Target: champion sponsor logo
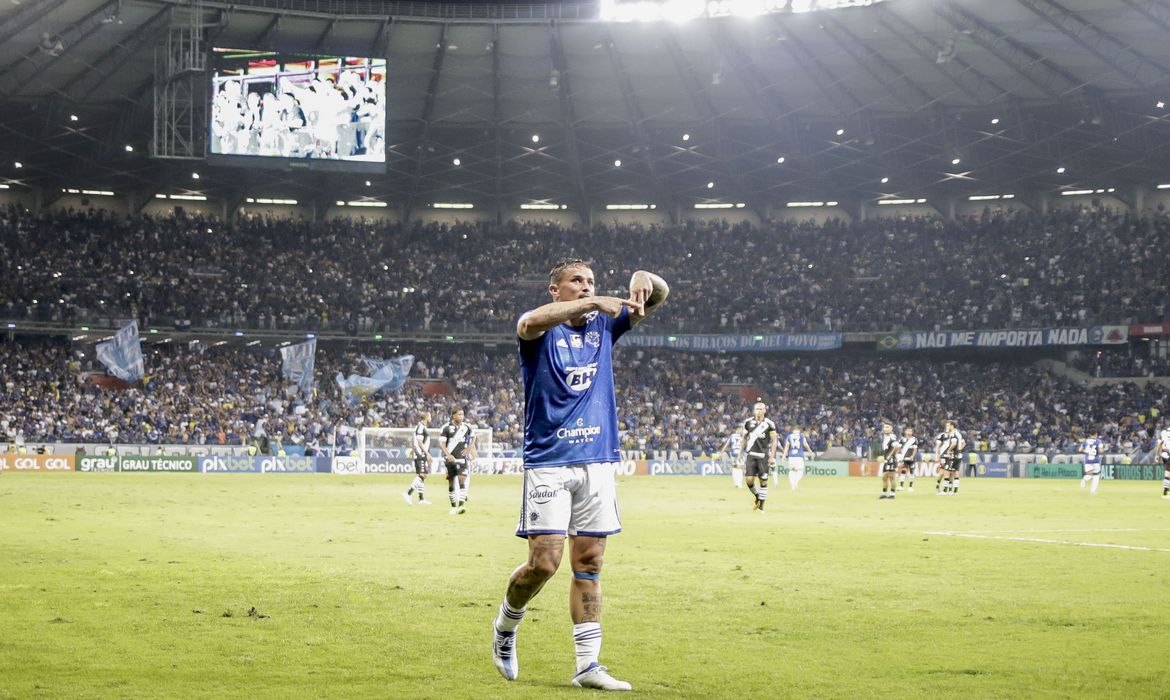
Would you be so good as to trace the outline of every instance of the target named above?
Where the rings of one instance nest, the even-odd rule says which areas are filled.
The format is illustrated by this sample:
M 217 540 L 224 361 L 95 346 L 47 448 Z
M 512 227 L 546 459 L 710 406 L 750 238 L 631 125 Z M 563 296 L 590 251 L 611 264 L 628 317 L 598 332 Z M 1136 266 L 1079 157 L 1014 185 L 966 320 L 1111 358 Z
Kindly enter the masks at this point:
M 529 491 L 528 497 L 530 502 L 534 504 L 541 505 L 549 503 L 556 498 L 559 489 L 545 486 L 537 486 Z
M 589 439 L 600 435 L 602 431 L 601 426 L 595 425 L 589 425 L 570 428 L 563 428 L 558 429 L 557 434 L 558 439 L 568 439 L 574 442 L 585 442 Z
M 598 370 L 597 363 L 591 363 L 584 366 L 578 366 L 566 367 L 566 383 L 571 390 L 578 392 L 583 392 L 590 388 Z

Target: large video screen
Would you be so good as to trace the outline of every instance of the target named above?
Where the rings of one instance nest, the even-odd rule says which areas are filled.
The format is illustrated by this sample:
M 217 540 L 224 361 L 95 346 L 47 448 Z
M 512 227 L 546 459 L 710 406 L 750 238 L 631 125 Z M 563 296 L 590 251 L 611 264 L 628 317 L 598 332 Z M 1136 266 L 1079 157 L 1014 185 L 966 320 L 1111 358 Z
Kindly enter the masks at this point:
M 244 165 L 280 165 L 298 163 L 309 167 L 335 165 L 324 169 L 385 170 L 386 83 L 386 59 L 378 58 L 311 55 L 300 53 L 213 48 L 211 58 L 211 100 L 209 132 L 209 153 L 217 163 Z

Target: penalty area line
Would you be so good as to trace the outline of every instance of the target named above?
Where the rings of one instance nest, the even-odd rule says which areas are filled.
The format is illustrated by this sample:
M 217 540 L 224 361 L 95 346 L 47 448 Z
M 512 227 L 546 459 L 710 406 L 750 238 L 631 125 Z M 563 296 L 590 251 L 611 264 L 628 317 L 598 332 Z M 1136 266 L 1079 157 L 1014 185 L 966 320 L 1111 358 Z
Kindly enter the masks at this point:
M 1170 553 L 1170 549 L 1105 543 L 1079 542 L 1066 540 L 1026 537 L 1014 537 L 943 531 L 928 531 L 924 534 L 967 538 L 1025 542 L 1099 548 L 1107 548 L 1137 551 L 1146 551 Z

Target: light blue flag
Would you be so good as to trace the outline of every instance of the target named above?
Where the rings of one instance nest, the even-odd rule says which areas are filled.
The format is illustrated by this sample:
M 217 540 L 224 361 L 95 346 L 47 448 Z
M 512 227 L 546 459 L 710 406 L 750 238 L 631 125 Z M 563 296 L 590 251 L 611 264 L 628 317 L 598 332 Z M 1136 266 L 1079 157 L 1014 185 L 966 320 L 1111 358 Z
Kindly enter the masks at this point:
M 414 360 L 412 354 L 386 360 L 372 358 L 361 358 L 373 372 L 369 377 L 353 374 L 346 377 L 339 372 L 336 376 L 335 382 L 351 400 L 361 397 L 372 395 L 380 391 L 391 392 L 399 390 L 406 382 Z
M 118 330 L 111 340 L 96 344 L 96 356 L 113 376 L 128 382 L 142 379 L 145 374 L 143 357 L 137 322 L 131 321 Z
M 315 364 L 316 339 L 314 338 L 300 344 L 284 347 L 280 350 L 283 362 L 282 367 L 282 375 L 299 386 L 302 392 L 307 395 L 311 393 L 314 385 L 313 377 Z

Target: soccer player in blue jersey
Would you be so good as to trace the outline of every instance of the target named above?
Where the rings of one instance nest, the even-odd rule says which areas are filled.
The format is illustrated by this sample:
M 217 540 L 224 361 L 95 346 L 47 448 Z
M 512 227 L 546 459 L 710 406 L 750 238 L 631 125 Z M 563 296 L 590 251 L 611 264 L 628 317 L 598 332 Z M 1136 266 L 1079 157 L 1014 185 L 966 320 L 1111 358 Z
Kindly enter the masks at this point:
M 806 437 L 798 425 L 792 424 L 789 427 L 789 432 L 786 437 L 785 446 L 790 487 L 794 491 L 798 489 L 799 484 L 805 473 L 805 465 L 806 453 L 812 455 L 812 449 Z
M 722 441 L 719 452 L 719 457 L 722 462 L 731 464 L 731 474 L 734 488 L 742 488 L 744 480 L 744 470 L 741 464 L 741 458 L 742 434 L 736 428 Z
M 602 642 L 600 577 L 607 536 L 621 531 L 614 477 L 620 458 L 612 363 L 612 346 L 623 334 L 664 303 L 670 289 L 659 276 L 641 270 L 632 274 L 628 299 L 595 295 L 594 273 L 584 260 L 565 260 L 551 270 L 548 289 L 553 301 L 520 316 L 517 326 L 521 374 L 525 392 L 524 483 L 517 535 L 528 540 L 528 560 L 512 572 L 503 602 L 493 623 L 493 660 L 500 673 L 510 681 L 518 676 L 516 633 L 528 605 L 559 568 L 567 536 L 572 576 L 569 599 L 576 654 L 576 672 L 571 681 L 574 686 L 608 690 L 631 690 L 630 683 L 613 678 L 598 661 Z
M 1093 430 L 1078 448 L 1078 452 L 1084 453 L 1083 477 L 1080 483 L 1080 488 L 1084 488 L 1085 484 L 1091 482 L 1090 494 L 1095 496 L 1100 479 L 1102 455 L 1104 451 L 1104 443 L 1100 440 L 1098 431 Z

